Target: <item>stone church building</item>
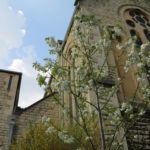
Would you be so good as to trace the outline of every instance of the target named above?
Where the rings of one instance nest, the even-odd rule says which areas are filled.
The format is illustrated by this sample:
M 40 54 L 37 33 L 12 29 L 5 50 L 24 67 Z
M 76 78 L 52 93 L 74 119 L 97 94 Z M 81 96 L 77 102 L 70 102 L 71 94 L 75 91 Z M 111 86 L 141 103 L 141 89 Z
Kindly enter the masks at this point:
M 90 15 L 90 14 L 94 15 L 97 19 L 101 19 L 102 23 L 111 27 L 115 26 L 117 23 L 121 24 L 125 33 L 125 37 L 134 36 L 136 35 L 138 37 L 137 44 L 140 46 L 150 40 L 150 0 L 75 0 L 75 10 L 63 42 L 60 42 L 63 53 L 67 53 L 73 49 L 73 42 L 70 33 L 71 30 L 74 25 L 74 17 L 79 11 L 81 15 L 82 14 Z M 52 102 L 53 93 L 49 95 L 45 95 L 41 100 L 30 106 L 28 108 L 22 109 L 18 107 L 19 92 L 20 88 L 22 74 L 21 73 L 3 70 L 0 70 L 0 150 L 6 150 L 12 139 L 14 138 L 16 139 L 20 137 L 25 129 L 28 122 L 31 121 L 37 122 L 40 121 L 42 116 L 47 115 L 51 117 L 56 119 L 60 119 L 59 107 Z M 131 131 L 139 135 L 139 138 L 131 143 L 131 141 L 127 138 L 125 138 L 123 146 L 124 150 L 150 150 L 150 111 L 147 110 L 141 122 L 139 121 Z M 137 68 L 131 68 L 128 72 L 124 78 L 122 88 L 122 90 L 117 93 L 113 101 L 118 105 L 123 102 L 125 98 L 129 98 L 129 99 L 133 96 L 138 83 L 134 76 L 135 70 Z M 122 57 L 121 61 L 118 62 L 116 58 L 118 54 L 115 50 L 114 53 L 109 57 L 108 62 L 108 70 L 109 68 L 109 64 L 118 66 L 117 70 L 114 74 L 113 78 L 109 82 L 105 83 L 110 86 L 115 83 L 115 82 L 118 77 L 122 78 L 124 74 L 125 57 Z M 95 35 L 96 39 L 100 39 L 102 33 L 98 27 Z M 67 94 L 64 94 L 62 98 L 63 100 L 67 101 L 69 106 L 70 98 Z M 68 65 L 60 56 L 59 60 L 62 65 Z M 76 110 L 72 102 L 72 115 L 75 115 Z
M 53 94 L 46 96 L 45 96 L 40 100 L 32 105 L 28 107 L 23 109 L 19 107 L 18 106 L 19 95 L 21 82 L 22 74 L 18 72 L 8 71 L 4 70 L 0 70 L 0 150 L 5 150 L 9 149 L 8 146 L 11 142 L 12 139 L 17 139 L 21 137 L 29 122 L 29 121 L 32 122 L 36 123 L 41 122 L 41 118 L 44 116 L 52 116 L 50 117 L 56 120 L 59 119 L 59 107 L 55 105 L 52 101 Z M 28 94 L 32 94 L 32 92 Z

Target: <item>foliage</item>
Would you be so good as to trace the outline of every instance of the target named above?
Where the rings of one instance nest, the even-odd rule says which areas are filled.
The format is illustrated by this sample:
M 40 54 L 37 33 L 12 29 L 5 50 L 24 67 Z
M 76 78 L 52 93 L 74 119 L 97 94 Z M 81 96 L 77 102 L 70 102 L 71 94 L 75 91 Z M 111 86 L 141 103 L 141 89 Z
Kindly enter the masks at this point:
M 61 127 L 59 123 L 53 123 L 50 118 L 49 118 L 45 116 L 42 118 L 42 122 L 38 124 L 34 124 L 30 123 L 29 124 L 26 130 L 24 136 L 16 143 L 18 144 L 12 144 L 11 146 L 11 150 L 78 150 L 91 150 L 91 146 L 88 141 L 88 138 L 92 138 L 97 146 L 98 149 L 99 139 L 100 141 L 99 136 L 97 133 L 97 125 L 94 125 L 94 122 L 91 126 L 90 124 L 91 130 L 92 133 L 93 131 L 93 136 L 91 137 L 87 137 L 85 134 L 83 129 L 81 128 L 77 128 L 79 127 L 75 124 L 72 126 L 67 126 L 64 128 Z
M 36 62 L 33 65 L 35 69 L 44 73 L 49 72 L 53 78 L 52 86 L 53 92 L 58 92 L 60 95 L 67 94 L 71 97 L 71 101 L 75 104 L 76 110 L 76 115 L 72 115 L 71 109 L 64 105 L 64 101 L 62 99 L 58 102 L 62 107 L 62 114 L 67 116 L 77 125 L 77 129 L 83 129 L 84 133 L 87 137 L 91 137 L 92 133 L 89 127 L 89 122 L 86 121 L 93 112 L 97 118 L 97 123 L 99 126 L 98 131 L 100 138 L 99 144 L 102 150 L 109 149 L 113 149 L 117 150 L 122 148 L 124 138 L 127 134 L 129 129 L 144 115 L 147 103 L 149 105 L 150 91 L 150 86 L 148 82 L 150 70 L 150 54 L 149 56 L 150 43 L 147 43 L 140 46 L 136 44 L 137 37 L 131 37 L 121 44 L 120 37 L 123 36 L 123 29 L 119 26 L 111 27 L 99 25 L 99 21 L 94 18 L 94 16 L 87 16 L 83 15 L 81 16 L 75 16 L 74 24 L 70 35 L 73 40 L 73 48 L 65 53 L 58 47 L 54 38 L 46 38 L 46 41 L 52 49 L 49 54 L 57 54 L 60 60 L 54 60 L 50 58 L 45 58 L 45 65 L 43 66 Z M 124 78 L 132 67 L 134 71 L 135 79 L 138 84 L 132 97 L 128 98 L 124 97 L 123 103 L 116 102 L 118 105 L 111 103 L 116 94 L 122 87 L 124 83 Z M 108 64 L 109 57 L 115 50 L 117 50 L 118 54 L 117 61 L 119 62 L 123 55 L 126 60 L 124 66 L 124 74 L 120 79 L 119 75 L 117 80 L 115 77 L 115 84 L 109 87 L 104 87 L 105 81 L 110 80 L 110 71 L 115 71 L 119 66 Z M 47 74 L 37 76 L 40 85 L 44 85 L 47 91 L 50 83 L 46 84 Z M 87 138 L 90 145 L 91 145 L 91 149 L 96 150 L 97 146 L 92 138 Z M 108 123 L 110 127 L 110 135 L 107 141 L 105 135 L 108 131 L 105 127 Z M 95 36 L 99 29 L 102 35 L 100 40 Z M 118 137 L 122 128 L 124 131 L 118 142 Z M 94 96 L 89 97 L 89 93 Z M 143 105 L 139 105 L 142 101 Z M 64 63 L 62 65 L 62 58 Z

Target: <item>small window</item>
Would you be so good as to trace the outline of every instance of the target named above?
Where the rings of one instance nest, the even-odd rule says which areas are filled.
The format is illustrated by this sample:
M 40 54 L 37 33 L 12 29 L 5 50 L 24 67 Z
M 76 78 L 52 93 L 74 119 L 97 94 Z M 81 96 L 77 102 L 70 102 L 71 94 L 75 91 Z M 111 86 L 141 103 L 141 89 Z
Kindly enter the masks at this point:
M 8 91 L 12 90 L 11 89 L 12 82 L 13 76 L 10 76 L 8 84 Z

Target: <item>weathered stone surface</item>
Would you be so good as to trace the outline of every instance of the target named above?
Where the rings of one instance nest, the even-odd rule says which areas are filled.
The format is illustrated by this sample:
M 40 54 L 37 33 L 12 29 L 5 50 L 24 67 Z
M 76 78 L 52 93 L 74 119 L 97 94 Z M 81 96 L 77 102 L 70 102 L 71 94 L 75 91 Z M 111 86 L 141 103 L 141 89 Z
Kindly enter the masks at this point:
M 16 114 L 16 119 L 14 131 L 13 138 L 16 140 L 20 138 L 23 134 L 29 123 L 37 123 L 41 122 L 43 116 L 45 116 L 49 117 L 55 121 L 58 121 L 59 119 L 59 105 L 57 105 L 52 101 L 53 99 L 53 94 L 51 95 L 46 97 L 41 100 L 40 101 L 21 111 L 20 113 Z
M 22 136 L 29 122 L 34 123 L 39 123 L 44 115 L 54 119 L 54 121 L 58 121 L 59 117 L 59 105 L 57 105 L 52 101 L 54 93 L 49 96 L 45 97 L 29 107 L 24 109 L 20 109 L 17 107 L 18 103 L 18 97 L 21 79 L 21 73 L 12 72 L 10 71 L 0 70 L 0 150 L 6 150 L 12 139 L 13 138 L 16 140 Z M 10 84 L 10 77 L 12 77 L 12 80 Z M 10 86 L 9 88 L 7 87 Z
M 10 126 L 10 116 L 12 115 L 14 107 L 14 105 L 16 98 L 16 93 L 19 80 L 19 75 L 17 74 L 12 73 L 4 72 L 0 70 L 0 150 L 6 150 L 9 142 Z M 8 87 L 10 76 L 12 76 L 12 82 L 9 91 Z
M 33 105 L 28 108 L 23 110 L 19 110 L 19 113 L 16 114 L 13 107 L 18 105 L 15 101 L 17 86 L 19 80 L 19 76 L 17 74 L 13 74 L 6 72 L 0 72 L 0 150 L 5 150 L 7 146 L 9 141 L 10 127 L 10 122 L 14 116 L 15 125 L 13 137 L 15 140 L 21 137 L 29 121 L 36 123 L 38 123 L 44 115 L 49 116 L 55 119 L 59 119 L 59 107 L 54 104 L 51 99 L 52 97 L 50 96 L 43 99 L 40 102 Z M 125 32 L 124 33 L 123 39 L 130 36 L 128 29 L 129 30 L 125 22 L 125 17 L 124 13 L 126 9 L 132 8 L 136 8 L 140 9 L 144 12 L 150 17 L 149 11 L 150 9 L 150 0 L 75 0 L 79 2 L 79 6 L 76 13 L 80 12 L 82 14 L 90 14 L 95 15 L 97 19 L 101 19 L 101 22 L 96 29 L 95 27 L 94 39 L 98 41 L 101 39 L 101 25 L 102 23 L 112 27 L 117 24 L 120 24 L 123 28 Z M 149 146 L 150 140 L 149 136 L 150 134 L 150 128 L 149 126 L 150 122 L 149 118 L 150 114 L 145 114 L 149 117 L 144 116 L 143 120 L 139 120 L 135 127 L 130 129 L 130 133 L 131 132 L 139 135 L 139 140 L 135 140 L 131 141 L 128 137 L 128 144 L 131 146 L 137 145 L 137 147 L 141 147 L 141 145 L 145 145 L 145 150 L 150 148 L 150 144 Z M 135 73 L 135 69 L 136 68 L 132 67 L 124 78 L 123 83 L 123 87 L 119 90 L 115 99 L 115 102 L 122 102 L 126 98 L 131 98 L 134 92 L 137 85 L 137 82 L 134 75 Z M 124 75 L 124 70 L 123 68 L 125 63 L 126 57 L 124 54 L 118 63 L 117 56 L 119 55 L 115 49 L 108 58 L 106 67 L 109 71 L 112 78 L 114 82 L 118 76 L 122 78 Z M 73 24 L 73 20 L 70 28 L 67 33 L 66 38 L 64 42 L 63 49 L 63 53 L 67 54 L 72 50 L 74 45 L 73 40 L 70 34 L 71 29 Z M 101 66 L 105 58 L 105 53 L 102 55 L 96 55 L 94 60 L 98 60 L 98 65 Z M 70 96 L 66 93 L 64 94 L 65 105 L 69 108 L 69 100 Z M 13 77 L 12 88 L 8 92 L 8 86 L 9 78 L 12 74 Z M 75 117 L 76 111 L 75 104 L 72 99 L 72 113 Z M 90 100 L 94 100 L 93 94 L 89 92 L 88 95 Z M 117 70 L 111 70 L 111 66 L 116 66 L 117 64 Z M 64 61 L 62 65 L 69 66 L 69 64 Z M 107 114 L 105 117 L 107 118 Z

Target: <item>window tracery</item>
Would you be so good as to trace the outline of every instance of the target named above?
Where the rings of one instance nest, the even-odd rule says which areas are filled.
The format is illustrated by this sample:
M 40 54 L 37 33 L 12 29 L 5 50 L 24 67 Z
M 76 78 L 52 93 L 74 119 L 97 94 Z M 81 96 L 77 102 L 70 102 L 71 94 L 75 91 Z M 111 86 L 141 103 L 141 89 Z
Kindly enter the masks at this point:
M 137 45 L 140 46 L 144 43 L 149 42 L 150 42 L 150 16 L 146 13 L 139 9 L 135 8 L 131 8 L 126 10 L 124 16 L 125 14 L 125 20 L 127 25 L 129 29 L 129 33 L 131 36 L 135 36 L 137 37 L 136 42 Z M 147 72 L 150 76 L 149 69 L 150 71 L 150 67 L 146 65 L 145 67 L 147 71 Z M 148 77 L 149 82 L 150 81 L 150 77 Z
M 136 40 L 137 45 L 141 46 L 141 45 L 147 41 L 150 41 L 150 19 L 149 19 L 150 17 L 145 13 L 139 9 L 135 8 L 131 8 L 133 9 L 129 9 L 125 11 L 125 19 L 126 23 L 129 28 L 129 32 L 131 36 L 136 36 L 137 38 L 137 42 Z

